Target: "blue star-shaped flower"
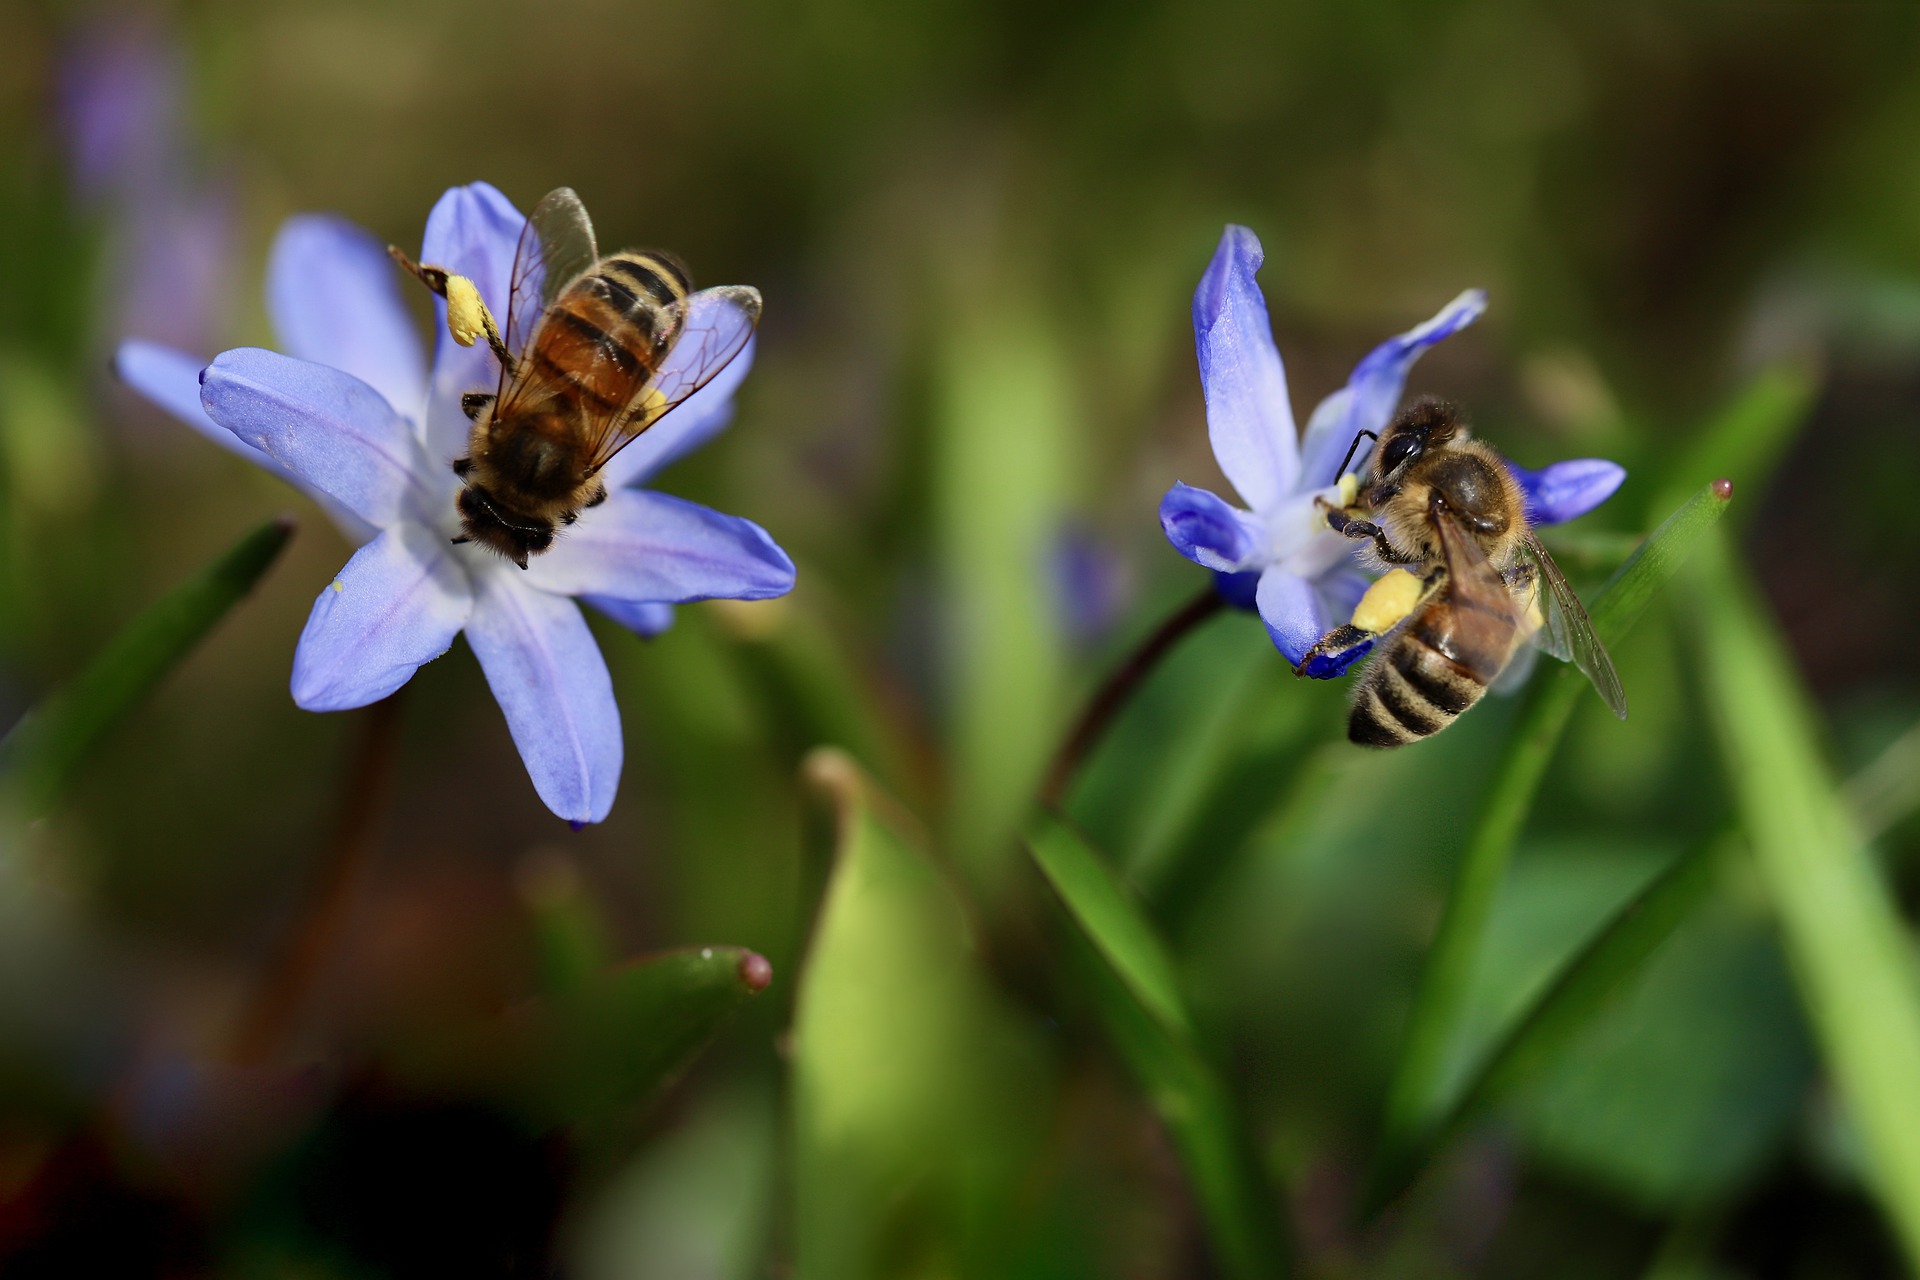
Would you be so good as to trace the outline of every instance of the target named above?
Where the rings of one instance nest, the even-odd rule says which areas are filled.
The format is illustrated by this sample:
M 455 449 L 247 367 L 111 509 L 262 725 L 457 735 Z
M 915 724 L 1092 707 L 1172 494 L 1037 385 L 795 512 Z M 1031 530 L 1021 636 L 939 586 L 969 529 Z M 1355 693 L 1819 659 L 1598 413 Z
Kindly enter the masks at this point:
M 457 481 L 450 464 L 468 450 L 462 393 L 494 389 L 499 373 L 487 346 L 459 347 L 442 325 L 430 374 L 398 293 L 399 273 L 376 240 L 338 219 L 299 216 L 282 228 L 271 259 L 266 300 L 287 355 L 251 347 L 221 353 L 209 366 L 151 343 L 123 344 L 116 361 L 124 380 L 201 432 L 315 495 L 360 549 L 320 593 L 296 648 L 291 690 L 298 706 L 319 712 L 363 706 L 388 696 L 464 632 L 498 701 L 540 797 L 556 814 L 577 824 L 605 819 L 617 790 L 623 752 L 619 717 L 606 664 L 574 600 L 581 600 L 644 635 L 671 623 L 671 604 L 711 598 L 762 599 L 785 594 L 795 582 L 793 562 L 759 525 L 635 486 L 721 429 L 731 417 L 733 394 L 752 362 L 751 344 L 714 380 L 618 454 L 601 473 L 611 496 L 589 510 L 525 571 L 475 545 L 455 545 Z M 513 255 L 525 219 L 497 189 L 478 183 L 446 192 L 428 218 L 420 259 L 472 278 L 495 313 L 503 315 Z
M 1339 468 L 1360 432 L 1381 432 L 1397 408 L 1410 367 L 1426 349 L 1471 323 L 1486 307 L 1480 290 L 1465 291 L 1427 322 L 1378 346 L 1357 365 L 1347 384 L 1316 407 L 1302 439 L 1296 430 L 1280 356 L 1273 341 L 1264 299 L 1254 277 L 1264 258 L 1258 239 L 1245 227 L 1229 226 L 1194 295 L 1193 318 L 1211 442 L 1217 460 L 1248 509 L 1234 506 L 1211 492 L 1177 482 L 1162 500 L 1159 513 L 1166 536 L 1179 553 L 1216 573 L 1219 588 L 1235 605 L 1257 609 L 1278 649 L 1298 668 L 1314 642 L 1348 618 L 1369 584 L 1356 543 L 1330 530 L 1315 498 L 1339 503 Z M 1626 478 L 1622 467 L 1599 458 L 1556 463 L 1538 472 L 1511 467 L 1528 496 L 1530 520 L 1539 525 L 1571 520 L 1604 502 Z M 1301 673 L 1322 678 L 1340 674 L 1348 663 L 1312 666 Z

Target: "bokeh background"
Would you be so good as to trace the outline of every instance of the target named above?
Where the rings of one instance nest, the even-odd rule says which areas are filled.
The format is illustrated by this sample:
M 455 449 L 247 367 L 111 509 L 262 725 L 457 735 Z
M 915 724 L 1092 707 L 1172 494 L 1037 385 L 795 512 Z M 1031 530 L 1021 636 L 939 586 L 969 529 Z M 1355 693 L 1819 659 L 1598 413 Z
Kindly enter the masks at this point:
M 1914 493 L 1920 462 L 1920 12 L 1901 5 L 1033 3 L 447 3 L 10 5 L 0 46 L 0 711 L 8 722 L 76 673 L 134 614 L 281 509 L 300 531 L 256 591 L 93 753 L 50 815 L 14 835 L 0 1031 L 0 1258 L 47 1276 L 105 1257 L 119 1274 L 1177 1277 L 1228 1274 L 1165 1123 L 1087 996 L 1089 954 L 1016 840 L 1040 768 L 1103 670 L 1202 582 L 1161 540 L 1154 505 L 1175 479 L 1217 488 L 1193 354 L 1189 298 L 1224 223 L 1252 226 L 1269 254 L 1261 277 L 1301 418 L 1367 350 L 1471 285 L 1489 290 L 1487 318 L 1424 358 L 1411 385 L 1465 404 L 1486 437 L 1522 464 L 1601 454 L 1629 467 L 1620 495 L 1553 545 L 1583 590 L 1721 464 L 1695 447 L 1742 405 L 1792 420 L 1727 520 L 1820 716 L 1819 756 L 1839 779 L 1881 760 L 1878 856 L 1904 910 L 1920 895 L 1903 734 L 1920 714 Z M 1343 689 L 1295 682 L 1253 618 L 1229 615 L 1184 642 L 1093 762 L 1072 811 L 1122 869 L 1166 941 L 1301 1274 L 1325 1276 L 1880 1276 L 1904 1271 L 1764 897 L 1733 875 L 1560 1054 L 1460 1133 L 1385 1216 L 1360 1217 L 1361 1186 L 1427 946 L 1515 706 L 1490 702 L 1433 743 L 1382 759 L 1338 744 Z M 690 606 L 653 642 L 596 621 L 625 716 L 628 760 L 611 820 L 575 834 L 540 805 L 465 645 L 423 669 L 403 694 L 371 847 L 342 891 L 327 880 L 374 712 L 308 715 L 286 693 L 294 637 L 349 548 L 315 508 L 115 385 L 113 345 L 140 336 L 201 354 L 271 341 L 260 286 L 273 230 L 293 212 L 333 211 L 410 250 L 443 189 L 478 179 L 527 206 L 557 184 L 580 191 L 603 243 L 672 247 L 702 281 L 757 284 L 768 310 L 735 425 L 661 485 L 764 524 L 799 563 L 799 589 L 777 604 Z M 1636 714 L 1623 726 L 1587 697 L 1554 761 L 1491 926 L 1474 1007 L 1492 1024 L 1669 859 L 1727 826 L 1737 802 L 1702 689 L 1713 656 L 1666 597 L 1616 653 Z M 775 976 L 680 1077 L 584 1137 L 506 1107 L 478 1024 L 537 995 L 556 929 L 609 960 L 714 944 L 763 953 Z M 852 960 L 818 969 L 859 1007 L 800 1048 L 791 1030 L 834 860 L 835 823 L 801 763 L 820 744 L 845 748 L 939 870 L 974 942 L 930 958 L 926 985 Z M 309 982 L 263 1053 L 233 1066 L 232 1040 L 315 912 L 335 913 Z M 796 1117 L 796 1079 L 846 1109 L 833 1143 Z M 913 919 L 880 907 L 873 926 L 912 952 Z

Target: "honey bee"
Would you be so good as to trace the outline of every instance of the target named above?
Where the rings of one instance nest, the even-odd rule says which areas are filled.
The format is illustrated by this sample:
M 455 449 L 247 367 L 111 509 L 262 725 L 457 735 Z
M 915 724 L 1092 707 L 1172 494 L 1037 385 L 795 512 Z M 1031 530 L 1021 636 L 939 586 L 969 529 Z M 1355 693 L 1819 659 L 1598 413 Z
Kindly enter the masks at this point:
M 528 558 L 552 547 L 557 528 L 575 523 L 581 511 L 606 500 L 600 472 L 616 453 L 714 378 L 748 344 L 761 314 L 761 295 L 749 286 L 726 286 L 693 292 L 685 267 L 667 253 L 626 251 L 600 256 L 588 216 L 574 190 L 559 187 L 535 204 L 519 240 L 512 270 L 504 335 L 471 281 L 434 265 L 416 264 L 397 248 L 388 249 L 397 262 L 446 300 L 449 330 L 465 346 L 484 336 L 501 365 L 497 388 L 465 394 L 461 404 L 472 424 L 467 456 L 454 461 L 453 470 L 465 483 L 456 500 L 463 533 L 453 542 L 476 542 L 527 568 Z
M 1354 499 L 1342 507 L 1321 501 L 1330 527 L 1350 538 L 1371 540 L 1379 560 L 1406 573 L 1389 572 L 1368 594 L 1351 625 L 1336 629 L 1314 647 L 1327 655 L 1377 642 L 1379 648 L 1358 679 L 1347 732 L 1354 743 L 1383 748 L 1403 745 L 1439 732 L 1477 701 L 1529 640 L 1562 661 L 1571 661 L 1590 679 L 1610 709 L 1624 720 L 1627 702 L 1613 664 L 1582 605 L 1528 524 L 1524 493 L 1498 453 L 1473 437 L 1454 407 L 1426 398 L 1405 409 L 1375 441 L 1364 484 L 1345 482 Z M 1398 593 L 1399 603 L 1380 604 Z

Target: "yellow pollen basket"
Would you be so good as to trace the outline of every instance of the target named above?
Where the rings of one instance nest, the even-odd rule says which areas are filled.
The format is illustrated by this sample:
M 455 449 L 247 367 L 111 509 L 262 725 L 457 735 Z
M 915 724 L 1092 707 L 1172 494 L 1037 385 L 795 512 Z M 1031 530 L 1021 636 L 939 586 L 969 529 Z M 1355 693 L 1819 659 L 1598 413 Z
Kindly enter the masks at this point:
M 497 331 L 494 321 L 476 286 L 470 279 L 463 276 L 449 274 L 446 279 L 447 319 L 448 330 L 458 344 L 470 347 L 483 335 L 490 335 Z
M 1378 634 L 1388 631 L 1407 617 L 1418 603 L 1425 589 L 1422 581 L 1405 569 L 1394 568 L 1372 584 L 1357 605 L 1352 617 L 1352 624 L 1360 629 Z

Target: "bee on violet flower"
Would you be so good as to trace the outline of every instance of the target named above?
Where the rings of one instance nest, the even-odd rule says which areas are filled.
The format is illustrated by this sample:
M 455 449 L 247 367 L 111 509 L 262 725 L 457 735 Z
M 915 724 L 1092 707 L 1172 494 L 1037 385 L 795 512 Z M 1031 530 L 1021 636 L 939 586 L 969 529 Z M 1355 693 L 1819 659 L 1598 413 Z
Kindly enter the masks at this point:
M 321 590 L 296 648 L 291 685 L 296 704 L 318 712 L 362 707 L 392 694 L 464 632 L 498 702 L 539 796 L 555 814 L 576 824 L 603 821 L 615 798 L 624 752 L 609 670 L 575 600 L 646 636 L 670 626 L 673 604 L 715 598 L 764 599 L 788 593 L 796 575 L 790 558 L 758 524 L 637 486 L 727 425 L 735 391 L 752 363 L 752 340 L 719 374 L 607 462 L 600 474 L 608 494 L 523 569 L 482 546 L 455 544 L 462 531 L 454 462 L 467 453 L 471 425 L 462 397 L 495 389 L 501 372 L 488 345 L 462 346 L 442 322 L 430 370 L 398 292 L 402 276 L 378 240 L 338 218 L 303 216 L 289 220 L 276 239 L 267 279 L 267 308 L 288 355 L 250 347 L 224 352 L 209 364 L 152 343 L 125 342 L 115 358 L 122 379 L 193 428 L 314 495 L 359 550 Z M 493 186 L 477 183 L 447 191 L 428 216 L 420 259 L 470 280 L 490 309 L 505 315 L 515 249 L 527 220 Z
M 1371 583 L 1357 542 L 1330 529 L 1324 505 L 1343 506 L 1341 475 L 1363 434 L 1378 435 L 1394 416 L 1411 366 L 1425 350 L 1473 322 L 1486 309 L 1483 291 L 1467 290 L 1426 322 L 1381 344 L 1359 362 L 1345 386 L 1318 404 L 1302 437 L 1296 430 L 1282 363 L 1255 275 L 1264 258 L 1260 242 L 1247 227 L 1228 226 L 1194 294 L 1193 321 L 1212 452 L 1247 508 L 1237 507 L 1209 491 L 1177 482 L 1159 505 L 1162 528 L 1175 550 L 1216 575 L 1216 587 L 1231 604 L 1258 611 L 1274 644 L 1301 675 L 1322 679 L 1340 675 L 1373 647 L 1367 643 L 1328 654 L 1314 652 L 1315 642 L 1349 619 Z M 1530 523 L 1549 524 L 1575 519 L 1603 503 L 1624 482 L 1625 470 L 1609 460 L 1583 459 L 1558 462 L 1536 472 L 1507 464 L 1525 493 Z

